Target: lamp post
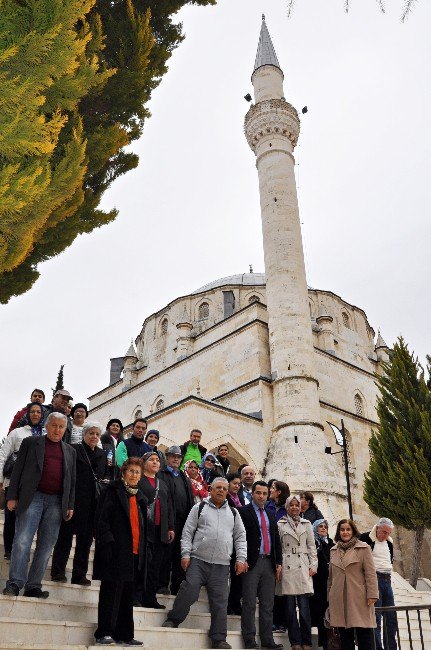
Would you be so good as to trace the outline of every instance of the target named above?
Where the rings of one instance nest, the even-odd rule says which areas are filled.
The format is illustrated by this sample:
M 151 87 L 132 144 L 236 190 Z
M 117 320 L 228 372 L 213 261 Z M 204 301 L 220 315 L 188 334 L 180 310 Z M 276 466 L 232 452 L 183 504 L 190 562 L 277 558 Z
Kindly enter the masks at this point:
M 332 447 L 325 447 L 325 453 L 332 455 L 335 455 L 339 453 L 343 453 L 347 491 L 347 495 L 349 511 L 349 518 L 353 519 L 351 492 L 349 471 L 346 436 L 343 419 L 341 419 L 341 429 L 335 425 L 328 421 L 328 425 L 330 426 L 334 434 L 337 444 L 343 449 L 338 452 L 332 452 Z

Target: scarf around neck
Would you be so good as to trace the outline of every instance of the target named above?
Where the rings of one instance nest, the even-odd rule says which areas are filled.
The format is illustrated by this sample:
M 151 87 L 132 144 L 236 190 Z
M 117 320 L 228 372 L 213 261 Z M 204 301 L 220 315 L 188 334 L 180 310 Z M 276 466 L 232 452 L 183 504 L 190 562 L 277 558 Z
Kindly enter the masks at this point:
M 121 478 L 127 493 L 133 496 L 137 494 L 139 488 L 137 486 L 136 488 L 131 486 L 125 481 L 124 477 Z
M 347 542 L 337 541 L 337 546 L 340 551 L 341 556 L 343 557 L 349 549 L 354 547 L 358 540 L 358 538 L 354 536 L 352 536 L 352 538 Z

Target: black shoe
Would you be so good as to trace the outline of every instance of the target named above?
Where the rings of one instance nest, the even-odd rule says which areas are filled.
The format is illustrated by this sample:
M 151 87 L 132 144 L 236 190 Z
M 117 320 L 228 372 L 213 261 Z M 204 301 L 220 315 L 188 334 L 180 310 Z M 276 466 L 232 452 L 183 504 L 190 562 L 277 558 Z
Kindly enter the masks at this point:
M 168 587 L 159 587 L 157 590 L 157 594 L 164 595 L 171 595 L 171 593 Z
M 173 621 L 170 619 L 166 619 L 162 625 L 162 627 L 167 628 L 178 628 L 178 624 Z
M 166 609 L 166 606 L 161 604 L 156 601 L 143 601 L 140 605 L 144 608 L 148 608 L 162 610 Z
M 5 595 L 18 596 L 20 591 L 17 585 L 13 583 L 8 584 L 3 590 L 3 594 Z
M 108 636 L 104 636 L 106 637 L 103 637 L 96 639 L 95 643 L 98 645 L 116 645 L 116 642 L 112 637 Z
M 43 591 L 41 590 L 43 589 L 34 587 L 35 588 L 26 589 L 24 592 L 23 596 L 28 597 L 32 597 L 37 598 L 46 599 L 50 596 L 48 591 Z
M 226 641 L 222 641 L 216 642 L 218 641 L 213 641 L 211 647 L 214 649 L 232 649 L 232 646 L 228 643 Z
M 270 642 L 272 643 L 264 644 L 262 644 L 261 648 L 267 650 L 282 650 L 284 649 L 284 645 L 283 644 L 279 644 L 274 641 Z
M 4 559 L 9 560 L 11 559 L 11 553 L 9 552 L 5 552 L 4 555 Z
M 56 575 L 51 575 L 51 581 L 63 583 L 67 583 L 67 577 L 63 574 L 58 574 Z
M 256 641 L 252 641 L 248 642 L 244 641 L 244 648 L 246 649 L 250 649 L 255 650 L 261 647 L 259 645 Z
M 228 607 L 227 612 L 228 615 L 236 615 L 241 616 L 242 612 L 241 606 L 240 608 L 230 607 Z
M 143 642 L 139 641 L 135 639 L 131 639 L 133 640 L 126 642 L 121 640 L 117 640 L 114 642 L 118 645 L 125 646 L 143 646 Z
M 71 584 L 81 585 L 82 586 L 91 586 L 92 582 L 85 577 L 81 577 L 83 578 L 73 579 L 71 580 Z

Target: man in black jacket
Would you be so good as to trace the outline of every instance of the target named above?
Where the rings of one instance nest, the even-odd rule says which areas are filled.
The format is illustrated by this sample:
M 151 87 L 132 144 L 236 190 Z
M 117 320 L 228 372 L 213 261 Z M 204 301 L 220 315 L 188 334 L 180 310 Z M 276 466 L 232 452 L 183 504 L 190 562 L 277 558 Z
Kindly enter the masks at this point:
M 268 498 L 268 485 L 263 481 L 255 481 L 252 487 L 252 502 L 238 510 L 245 527 L 247 539 L 247 561 L 249 569 L 242 577 L 242 604 L 241 629 L 245 648 L 260 648 L 255 639 L 256 631 L 255 620 L 256 598 L 259 597 L 259 633 L 261 641 L 261 647 L 274 650 L 283 648 L 282 644 L 275 643 L 272 630 L 274 597 L 275 589 L 275 579 L 279 580 L 281 575 L 282 561 L 281 543 L 275 518 L 272 513 L 265 511 L 265 504 Z
M 375 605 L 377 607 L 394 606 L 394 597 L 391 582 L 391 577 L 393 562 L 393 542 L 391 535 L 393 528 L 393 524 L 391 520 L 387 518 L 381 518 L 373 528 L 369 531 L 360 535 L 360 540 L 365 542 L 371 547 L 378 581 L 379 593 L 379 598 Z M 386 612 L 386 622 L 383 646 L 382 645 L 381 618 L 381 613 L 376 613 L 376 619 L 377 627 L 375 631 L 376 645 L 377 650 L 382 650 L 382 646 L 386 650 L 397 650 L 396 631 L 396 612 Z
M 66 428 L 66 418 L 64 414 L 54 412 L 49 415 L 45 423 L 47 434 L 40 437 L 31 436 L 23 440 L 13 470 L 7 496 L 7 506 L 10 511 L 16 510 L 16 528 L 11 557 L 9 579 L 2 593 L 17 596 L 21 588 L 25 585 L 24 597 L 48 598 L 50 592 L 41 590 L 41 582 L 53 547 L 57 539 L 62 518 L 67 521 L 71 519 L 74 507 L 76 472 L 76 451 L 62 441 Z M 28 572 L 28 562 L 31 546 L 37 530 L 36 547 L 31 565 Z
M 165 555 L 160 578 L 160 586 L 159 593 L 166 593 L 168 589 L 170 572 L 172 572 L 171 580 L 170 593 L 176 595 L 185 576 L 185 574 L 181 566 L 181 537 L 185 522 L 191 509 L 194 504 L 194 499 L 191 485 L 189 480 L 185 473 L 179 469 L 181 463 L 182 455 L 180 447 L 176 446 L 172 446 L 165 452 L 166 460 L 166 468 L 160 471 L 158 477 L 167 484 L 170 492 L 174 508 L 175 520 L 175 536 L 173 542 L 165 548 Z

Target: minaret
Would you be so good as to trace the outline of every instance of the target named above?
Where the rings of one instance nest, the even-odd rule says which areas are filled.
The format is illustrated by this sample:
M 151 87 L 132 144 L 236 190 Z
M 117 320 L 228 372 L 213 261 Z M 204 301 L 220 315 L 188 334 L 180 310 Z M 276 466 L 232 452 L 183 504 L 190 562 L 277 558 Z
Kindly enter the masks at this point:
M 263 15 L 258 49 L 252 79 L 254 88 L 255 104 L 251 106 L 245 118 L 245 133 L 248 143 L 255 154 L 259 180 L 266 281 L 266 297 L 269 320 L 269 334 L 274 416 L 273 430 L 266 468 L 266 476 L 285 475 L 292 490 L 307 489 L 326 492 L 329 487 L 329 476 L 334 473 L 328 466 L 319 406 L 318 383 L 314 367 L 314 352 L 295 177 L 293 151 L 299 135 L 300 123 L 297 110 L 284 99 L 283 76 Z M 310 472 L 310 463 L 316 468 L 315 475 Z

